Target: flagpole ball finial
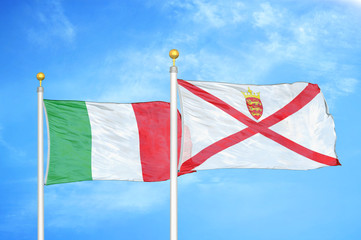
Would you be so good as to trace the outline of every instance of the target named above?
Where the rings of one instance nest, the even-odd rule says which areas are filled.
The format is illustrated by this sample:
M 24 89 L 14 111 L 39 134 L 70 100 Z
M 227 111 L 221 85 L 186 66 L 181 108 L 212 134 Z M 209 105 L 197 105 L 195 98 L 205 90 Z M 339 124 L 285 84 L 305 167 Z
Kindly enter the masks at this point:
M 45 74 L 41 72 L 39 72 L 36 76 L 36 77 L 40 82 L 40 88 L 41 86 L 42 81 L 45 79 Z
M 171 51 L 170 49 L 169 55 L 171 59 L 172 57 L 173 61 L 173 66 L 175 66 L 175 59 L 177 59 L 179 55 L 179 54 L 178 50 L 174 49 L 172 49 Z

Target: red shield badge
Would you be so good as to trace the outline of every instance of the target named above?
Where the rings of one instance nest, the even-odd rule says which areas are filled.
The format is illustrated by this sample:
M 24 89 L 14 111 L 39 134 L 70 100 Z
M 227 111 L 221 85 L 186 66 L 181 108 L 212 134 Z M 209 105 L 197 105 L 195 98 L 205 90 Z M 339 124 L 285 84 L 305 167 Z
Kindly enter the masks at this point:
M 260 97 L 260 93 L 254 93 L 249 87 L 247 92 L 242 92 L 243 96 L 244 95 L 246 102 L 246 104 L 251 115 L 257 120 L 262 116 L 263 110 L 263 106 Z

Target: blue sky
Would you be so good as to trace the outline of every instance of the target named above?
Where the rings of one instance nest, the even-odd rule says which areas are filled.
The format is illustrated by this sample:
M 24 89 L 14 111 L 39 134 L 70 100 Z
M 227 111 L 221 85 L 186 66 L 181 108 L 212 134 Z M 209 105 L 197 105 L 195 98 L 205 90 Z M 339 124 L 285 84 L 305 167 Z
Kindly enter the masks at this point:
M 169 101 L 169 67 L 172 63 L 167 52 L 176 47 L 180 53 L 177 63 L 179 70 L 178 77 L 189 80 L 218 81 L 236 83 L 268 84 L 288 82 L 305 81 L 319 84 L 329 105 L 329 109 L 335 120 L 337 137 L 336 151 L 342 166 L 306 171 L 235 169 L 202 171 L 179 178 L 179 239 L 256 239 L 295 239 L 361 239 L 361 233 L 361 181 L 359 171 L 361 167 L 360 123 L 361 83 L 361 0 L 249 1 L 226 0 L 222 1 L 191 0 L 149 1 L 62 1 L 19 0 L 0 2 L 0 62 L 2 79 L 0 83 L 0 233 L 0 239 L 36 239 L 37 223 L 37 122 L 36 72 L 43 71 L 47 77 L 43 83 L 46 98 L 117 102 Z M 142 183 L 109 181 L 99 182 L 94 181 L 49 186 L 45 188 L 45 239 L 169 239 L 169 181 L 156 183 Z

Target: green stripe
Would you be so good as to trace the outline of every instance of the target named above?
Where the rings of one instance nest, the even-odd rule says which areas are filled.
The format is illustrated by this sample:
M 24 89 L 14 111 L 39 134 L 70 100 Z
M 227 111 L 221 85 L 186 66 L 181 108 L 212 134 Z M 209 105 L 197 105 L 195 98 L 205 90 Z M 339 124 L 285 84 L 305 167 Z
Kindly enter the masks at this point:
M 46 185 L 79 181 L 92 180 L 91 167 L 91 128 L 87 108 L 85 102 L 79 101 L 44 100 L 48 121 L 50 144 L 50 154 Z

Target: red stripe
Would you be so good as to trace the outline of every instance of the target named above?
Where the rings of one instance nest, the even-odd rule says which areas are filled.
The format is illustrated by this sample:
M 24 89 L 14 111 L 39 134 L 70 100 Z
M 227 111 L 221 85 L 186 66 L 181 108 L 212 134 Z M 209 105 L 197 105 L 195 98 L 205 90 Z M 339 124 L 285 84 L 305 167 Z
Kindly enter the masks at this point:
M 169 179 L 170 173 L 170 104 L 165 102 L 149 102 L 147 103 L 133 103 L 132 105 L 138 126 L 139 134 L 139 144 L 143 178 L 145 182 L 163 181 Z M 178 111 L 178 155 L 179 157 L 181 142 L 181 119 Z
M 244 140 L 252 136 L 258 132 L 282 145 L 283 146 L 314 161 L 332 166 L 340 165 L 338 159 L 321 154 L 306 148 L 276 133 L 268 128 L 281 121 L 298 111 L 310 102 L 320 91 L 319 87 L 315 84 L 308 84 L 304 90 L 289 103 L 278 111 L 258 123 L 254 121 L 225 102 L 200 88 L 190 83 L 183 80 L 178 80 L 178 84 L 182 86 L 194 94 L 217 107 L 249 127 L 241 131 L 223 139 L 207 147 L 188 160 L 183 163 L 179 172 L 188 171 L 197 167 L 209 158 L 219 152 Z
M 180 174 L 187 173 L 189 172 L 203 163 L 209 158 L 222 151 L 258 133 L 254 131 L 249 128 L 246 128 L 241 131 L 231 135 L 216 142 L 205 148 L 195 155 L 189 159 L 184 162 L 181 166 L 180 170 Z
M 338 160 L 338 159 L 316 152 L 306 148 L 287 138 L 269 129 L 265 129 L 263 130 L 262 130 L 261 134 L 287 148 L 303 156 L 312 160 L 326 165 L 333 166 L 341 165 Z
M 236 119 L 249 127 L 254 126 L 256 127 L 257 123 L 245 115 L 222 100 L 214 96 L 200 88 L 190 83 L 183 80 L 178 79 L 178 84 L 182 86 L 197 96 L 210 103 L 218 108 L 222 110 Z
M 317 84 L 311 84 L 309 83 L 303 91 L 299 94 L 289 103 L 279 110 L 273 114 L 262 120 L 261 122 L 264 127 L 269 127 L 281 121 L 298 111 L 306 105 L 315 97 L 320 93 L 320 89 Z

